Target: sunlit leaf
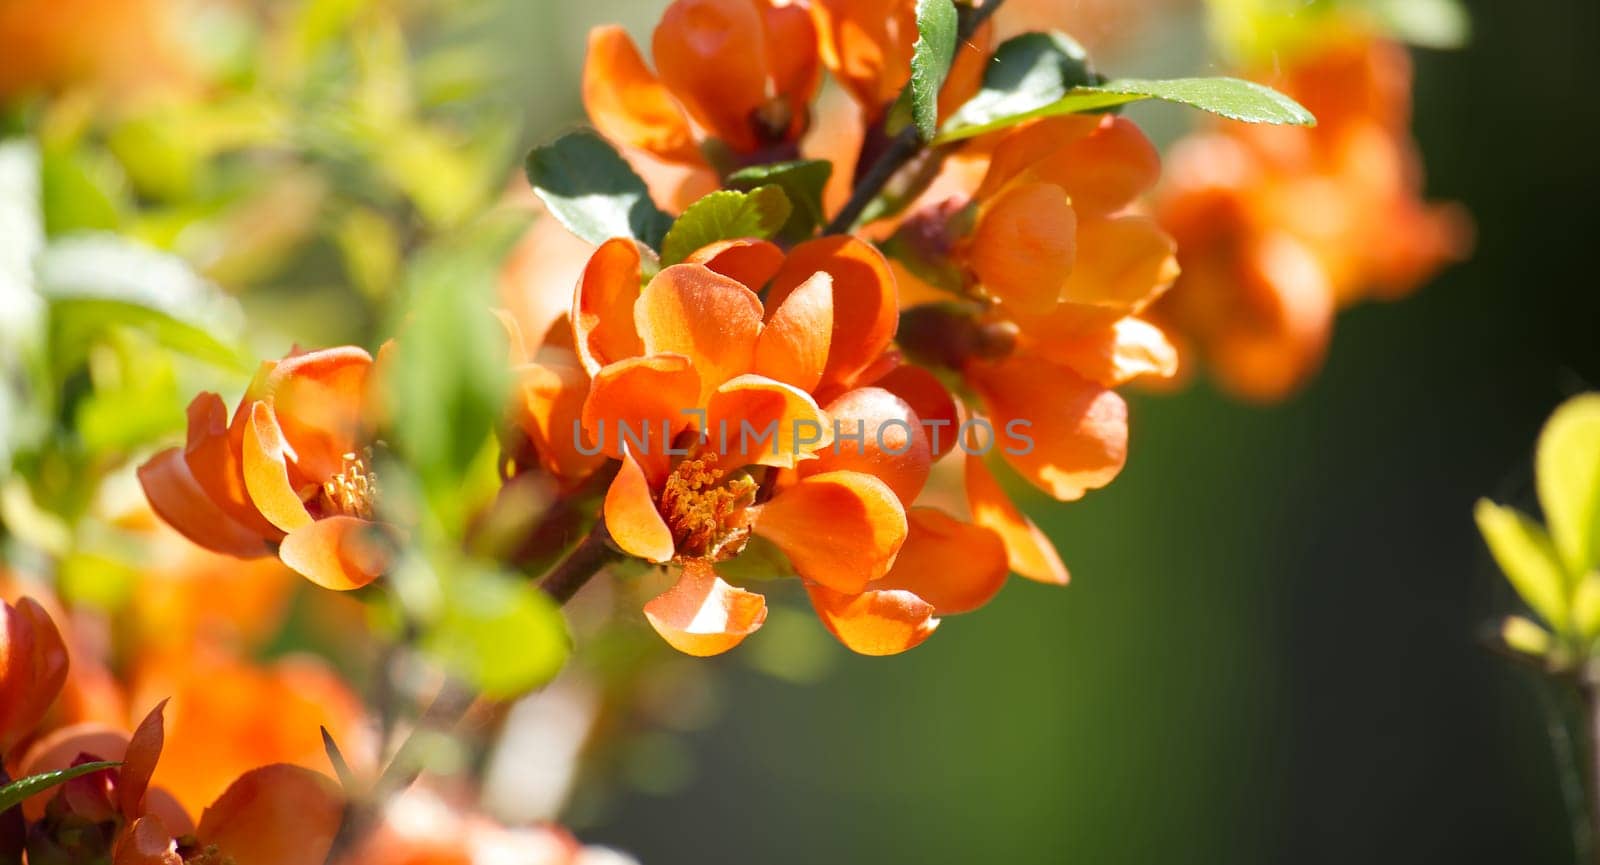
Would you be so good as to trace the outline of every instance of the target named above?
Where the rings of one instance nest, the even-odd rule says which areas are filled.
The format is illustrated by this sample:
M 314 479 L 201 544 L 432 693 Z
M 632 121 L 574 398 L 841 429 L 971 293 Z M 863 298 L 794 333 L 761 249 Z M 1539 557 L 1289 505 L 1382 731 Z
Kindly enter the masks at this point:
M 44 792 L 67 781 L 103 770 L 120 767 L 120 762 L 99 761 L 86 763 L 62 770 L 34 775 L 18 779 L 0 788 L 0 813 L 7 811 L 34 795 Z
M 780 235 L 791 240 L 799 240 L 809 236 L 815 228 L 826 221 L 823 202 L 824 191 L 833 171 L 832 162 L 825 160 L 798 160 L 773 164 L 754 166 L 735 172 L 727 178 L 726 183 L 730 188 L 748 191 L 766 185 L 776 185 L 782 189 L 793 209 L 788 222 L 781 230 Z
M 708 195 L 691 205 L 674 223 L 661 242 L 661 264 L 668 266 L 681 262 L 696 250 L 718 241 L 747 238 L 766 239 L 777 233 L 788 221 L 793 208 L 780 186 L 768 185 L 747 193 L 734 190 L 719 190 Z
M 1510 616 L 1503 621 L 1500 633 L 1501 638 L 1505 645 L 1515 651 L 1532 656 L 1541 657 L 1548 653 L 1552 646 L 1552 636 L 1536 623 L 1521 616 Z
M 1558 408 L 1546 424 L 1540 436 L 1536 458 L 1537 485 L 1539 500 L 1556 547 L 1569 572 L 1583 574 L 1600 566 L 1600 393 L 1590 393 L 1573 398 Z
M 450 575 L 440 616 L 423 641 L 426 650 L 492 700 L 515 698 L 551 680 L 560 670 L 571 647 L 558 605 L 529 581 L 489 572 L 467 572 Z
M 671 218 L 659 210 L 652 200 L 644 182 L 610 144 L 593 132 L 575 131 L 530 152 L 525 165 L 528 180 L 556 218 L 577 236 L 596 244 L 615 237 L 631 237 L 656 249 L 671 224 Z
M 913 46 L 909 90 L 914 121 L 923 140 L 931 140 L 938 131 L 939 95 L 954 58 L 957 46 L 958 18 L 955 6 L 951 0 L 918 0 L 915 8 L 918 36 Z
M 1558 631 L 1565 631 L 1570 620 L 1567 579 L 1549 537 L 1539 524 L 1512 508 L 1497 505 L 1487 500 L 1480 500 L 1475 511 L 1478 526 L 1494 558 L 1523 601 Z

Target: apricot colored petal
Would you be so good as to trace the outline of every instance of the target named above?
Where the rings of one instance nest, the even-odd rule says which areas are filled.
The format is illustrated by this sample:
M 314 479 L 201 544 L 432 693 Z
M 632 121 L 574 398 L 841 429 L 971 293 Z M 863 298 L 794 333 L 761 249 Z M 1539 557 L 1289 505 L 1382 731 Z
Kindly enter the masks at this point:
M 1177 349 L 1160 329 L 1141 319 L 1129 316 L 1107 325 L 1094 328 L 1072 339 L 1038 341 L 1034 349 L 1039 355 L 1070 367 L 1084 377 L 1107 387 L 1115 387 L 1144 376 L 1169 378 L 1177 374 L 1179 359 Z
M 1085 379 L 1072 370 L 1034 357 L 1016 355 L 1003 361 L 970 363 L 965 371 L 969 381 L 980 394 L 1000 440 L 996 446 L 1015 469 L 1036 486 L 1061 501 L 1077 500 L 1087 491 L 1105 486 L 1119 474 L 1126 460 L 1128 428 L 1126 403 L 1115 392 Z
M 955 446 L 960 422 L 956 401 L 942 382 L 924 367 L 906 363 L 899 363 L 872 382 L 873 386 L 886 390 L 903 400 L 912 408 L 925 430 L 932 458 L 936 460 Z
M 1134 122 L 1120 117 L 1105 117 L 1091 134 L 1068 142 L 1053 151 L 1032 168 L 1031 175 L 1034 179 L 1055 184 L 1066 190 L 1079 214 L 1087 216 L 1101 216 L 1124 209 L 1153 187 L 1160 178 L 1161 166 L 1159 152 Z
M 367 415 L 369 374 L 373 365 L 372 357 L 363 349 L 347 346 L 302 354 L 280 361 L 267 378 L 266 391 L 259 399 L 271 401 L 283 436 L 296 456 L 297 467 L 309 478 L 327 478 L 344 469 L 344 454 L 360 451 L 371 419 Z
M 200 393 L 189 405 L 187 411 L 187 434 L 184 455 L 188 471 L 207 497 L 233 521 L 256 535 L 274 541 L 282 534 L 262 516 L 251 501 L 244 483 L 240 449 L 244 423 L 251 403 L 249 397 L 242 401 L 232 422 L 221 397 L 214 393 Z
M 877 386 L 848 391 L 827 406 L 826 413 L 835 425 L 834 438 L 830 447 L 817 451 L 817 459 L 801 464 L 801 476 L 826 472 L 845 471 L 865 473 L 884 481 L 906 507 L 920 494 L 930 474 L 933 460 L 926 433 L 916 413 L 908 403 L 893 393 Z
M 215 845 L 222 855 L 238 865 L 323 865 L 342 820 L 343 805 L 333 781 L 318 773 L 297 766 L 276 764 L 255 769 L 242 775 L 202 815 L 196 834 L 202 845 Z
M 883 656 L 898 654 L 915 647 L 927 639 L 939 625 L 934 606 L 909 591 L 897 590 L 869 591 L 854 595 L 837 592 L 825 586 L 808 584 L 806 588 L 818 617 L 833 635 L 849 649 L 862 655 Z
M 31 598 L 23 597 L 14 605 L 0 603 L 0 756 L 31 734 L 41 721 L 65 684 L 69 661 L 65 645 L 59 631 L 44 608 Z
M 602 453 L 584 454 L 579 448 L 590 449 L 583 439 L 581 422 L 583 406 L 588 396 L 590 382 L 587 374 L 576 364 L 539 363 L 523 365 L 517 371 L 521 399 L 513 406 L 513 418 L 531 442 L 542 467 L 560 480 L 570 481 L 585 477 L 604 461 Z
M 392 543 L 385 528 L 380 524 L 349 516 L 332 516 L 316 521 L 290 532 L 283 541 L 278 554 L 285 565 L 321 587 L 337 591 L 353 590 L 367 585 L 383 574 L 390 564 Z
M 694 417 L 684 413 L 700 406 L 701 379 L 687 357 L 680 355 L 657 355 L 629 359 L 605 367 L 595 377 L 582 411 L 583 425 L 591 445 L 612 458 L 621 458 L 625 441 L 635 449 L 635 455 L 649 465 L 661 460 L 672 443 L 662 428 L 674 434 L 694 425 Z
M 646 354 L 678 354 L 691 358 L 705 391 L 751 369 L 762 324 L 762 302 L 750 288 L 700 265 L 683 264 L 665 268 L 642 290 L 633 314 Z
M 245 482 L 252 500 L 263 515 L 283 532 L 291 532 L 310 524 L 313 518 L 289 478 L 289 463 L 295 456 L 284 436 L 275 407 L 265 401 L 258 401 L 252 406 L 243 441 L 243 459 Z
M 979 91 L 990 60 L 995 36 L 995 26 L 992 18 L 984 23 L 971 37 L 958 43 L 953 63 L 939 95 L 939 116 L 941 123 L 972 98 Z
M 1075 269 L 1061 290 L 1060 298 L 1063 302 L 1102 306 L 1122 314 L 1137 314 L 1162 294 L 1179 274 L 1174 240 L 1152 219 L 1140 214 L 1104 219 L 1084 219 L 1078 226 L 1078 255 Z
M 1069 580 L 1069 573 L 1051 541 L 1031 520 L 1018 510 L 985 464 L 983 458 L 974 453 L 966 457 L 965 482 L 968 502 L 974 523 L 994 531 L 1003 542 L 1010 569 L 1023 577 L 1048 584 L 1065 585 Z
M 669 645 L 686 654 L 703 657 L 718 655 L 731 649 L 764 624 L 767 613 L 764 596 L 733 587 L 716 576 L 709 564 L 694 559 L 684 565 L 682 574 L 673 587 L 645 604 L 643 613 L 651 625 Z
M 164 746 L 164 711 L 168 701 L 164 698 L 147 715 L 135 730 L 129 741 L 119 773 L 117 786 L 118 808 L 125 818 L 132 819 L 144 813 L 144 799 Z
M 669 161 L 695 163 L 701 159 L 687 116 L 668 90 L 648 67 L 633 41 L 621 27 L 613 25 L 591 29 L 583 74 L 583 102 L 590 120 L 601 133 L 615 142 L 644 150 Z
M 626 238 L 614 238 L 603 243 L 588 260 L 574 294 L 570 319 L 572 324 L 574 346 L 586 371 L 593 376 L 604 365 L 642 354 L 643 346 L 634 324 L 633 308 L 639 297 L 641 284 L 641 253 L 636 243 Z
M 661 516 L 648 478 L 637 460 L 624 448 L 621 468 L 609 487 L 604 502 L 603 510 L 607 529 L 618 546 L 626 552 L 652 562 L 663 563 L 672 560 L 676 551 L 672 533 Z
M 792 292 L 774 308 L 758 339 L 755 355 L 755 371 L 759 374 L 793 385 L 805 391 L 814 391 L 821 380 L 828 358 L 834 319 L 832 277 L 820 271 Z
M 767 66 L 764 29 L 759 11 L 751 0 L 677 0 L 668 7 L 653 34 L 652 51 L 661 80 L 698 123 L 738 152 L 749 152 L 763 145 L 749 120 L 767 99 Z
M 823 386 L 848 386 L 860 372 L 877 360 L 891 343 L 897 327 L 899 308 L 894 275 L 883 255 L 868 243 L 850 236 L 831 236 L 801 243 L 792 250 L 770 288 L 768 304 L 781 306 L 788 297 L 821 271 L 833 278 L 833 324 L 828 357 L 823 376 Z
M 807 393 L 793 386 L 757 375 L 743 375 L 726 382 L 712 394 L 707 407 L 707 432 L 721 456 L 734 458 L 724 463 L 724 468 L 749 463 L 792 469 L 806 455 L 830 445 L 832 438 L 832 428 L 828 418 Z
M 135 819 L 123 833 L 113 848 L 111 865 L 182 865 L 182 859 L 177 852 L 174 838 L 161 819 L 153 814 Z
M 810 13 L 802 4 L 762 2 L 757 4 L 762 17 L 768 72 L 773 92 L 787 101 L 791 118 L 786 138 L 797 139 L 808 125 L 810 104 L 821 82 L 816 30 Z
M 967 262 L 987 293 L 996 298 L 1008 309 L 1035 314 L 1053 309 L 1074 268 L 1077 255 L 1077 218 L 1067 193 L 1055 184 L 1029 183 L 1010 187 L 983 207 L 976 229 L 967 242 Z
M 995 147 L 983 180 L 976 194 L 979 200 L 988 200 L 1000 192 L 1006 186 L 1049 158 L 1054 152 L 1092 134 L 1099 127 L 1100 119 L 1087 115 L 1064 115 L 1057 117 L 1040 119 L 1015 127 L 1004 135 Z
M 980 608 L 995 596 L 1004 584 L 1009 570 L 1006 546 L 998 533 L 986 527 L 960 521 L 936 509 L 922 507 L 908 510 L 909 535 L 893 567 L 883 578 L 871 584 L 873 590 L 898 589 L 909 591 L 934 606 L 936 614 L 941 616 L 968 612 Z
M 870 581 L 881 578 L 891 566 L 908 533 L 905 510 L 892 490 L 878 478 L 857 472 L 841 471 L 810 476 L 783 490 L 759 508 L 752 531 L 774 542 L 788 557 L 801 577 L 849 594 L 860 593 Z
M 783 251 L 770 241 L 755 239 L 733 239 L 714 243 L 694 252 L 686 258 L 684 263 L 699 264 L 740 283 L 757 292 L 771 280 L 782 266 L 785 257 Z
M 909 79 L 912 46 L 916 37 L 914 7 L 899 0 L 816 0 L 810 5 L 817 24 L 820 54 L 825 65 L 850 93 L 870 119 L 876 119 Z

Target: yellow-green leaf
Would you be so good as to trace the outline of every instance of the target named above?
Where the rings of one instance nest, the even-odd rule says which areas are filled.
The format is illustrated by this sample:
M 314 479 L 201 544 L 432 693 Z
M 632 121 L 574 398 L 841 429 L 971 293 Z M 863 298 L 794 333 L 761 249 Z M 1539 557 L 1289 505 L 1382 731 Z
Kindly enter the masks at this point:
M 1536 462 L 1538 496 L 1555 546 L 1569 573 L 1584 574 L 1600 566 L 1600 393 L 1590 393 L 1573 398 L 1558 408 L 1545 426 L 1539 440 Z
M 1570 621 L 1566 577 L 1549 537 L 1541 526 L 1513 508 L 1501 506 L 1485 499 L 1479 501 L 1475 513 L 1477 523 L 1493 556 L 1507 578 L 1527 605 L 1558 631 L 1566 631 Z
M 0 813 L 5 812 L 28 798 L 72 779 L 99 771 L 119 767 L 121 762 L 88 762 L 67 769 L 25 777 L 0 787 Z
M 1506 618 L 1502 624 L 1500 634 L 1502 640 L 1507 647 L 1522 654 L 1541 657 L 1548 653 L 1552 644 L 1551 635 L 1536 623 L 1522 616 L 1511 616 Z

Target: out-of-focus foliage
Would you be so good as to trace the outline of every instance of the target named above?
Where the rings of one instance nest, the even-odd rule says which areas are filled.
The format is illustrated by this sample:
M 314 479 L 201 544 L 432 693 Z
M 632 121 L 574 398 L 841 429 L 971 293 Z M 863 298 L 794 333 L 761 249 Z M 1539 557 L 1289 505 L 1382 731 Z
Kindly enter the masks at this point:
M 1458 0 L 1208 0 L 1214 39 L 1222 51 L 1236 64 L 1261 65 L 1277 53 L 1296 54 L 1325 38 L 1329 29 L 1342 26 L 1341 21 L 1354 16 L 1370 26 L 1416 45 L 1437 48 L 1458 48 L 1470 37 L 1470 19 Z

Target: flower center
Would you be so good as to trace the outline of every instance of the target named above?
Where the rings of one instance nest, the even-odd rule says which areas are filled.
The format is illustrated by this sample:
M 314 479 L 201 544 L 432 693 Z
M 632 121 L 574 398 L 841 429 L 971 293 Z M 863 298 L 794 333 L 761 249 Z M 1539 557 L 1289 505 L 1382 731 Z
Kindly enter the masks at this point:
M 758 484 L 746 474 L 731 475 L 717 466 L 718 456 L 715 452 L 685 459 L 672 471 L 659 498 L 658 509 L 672 534 L 679 557 L 721 560 L 737 554 L 748 540 L 749 528 L 736 518 L 738 514 L 753 503 Z
M 351 516 L 369 520 L 374 517 L 374 505 L 378 492 L 377 477 L 369 467 L 369 453 L 343 453 L 343 469 L 323 484 L 320 497 L 325 514 Z

